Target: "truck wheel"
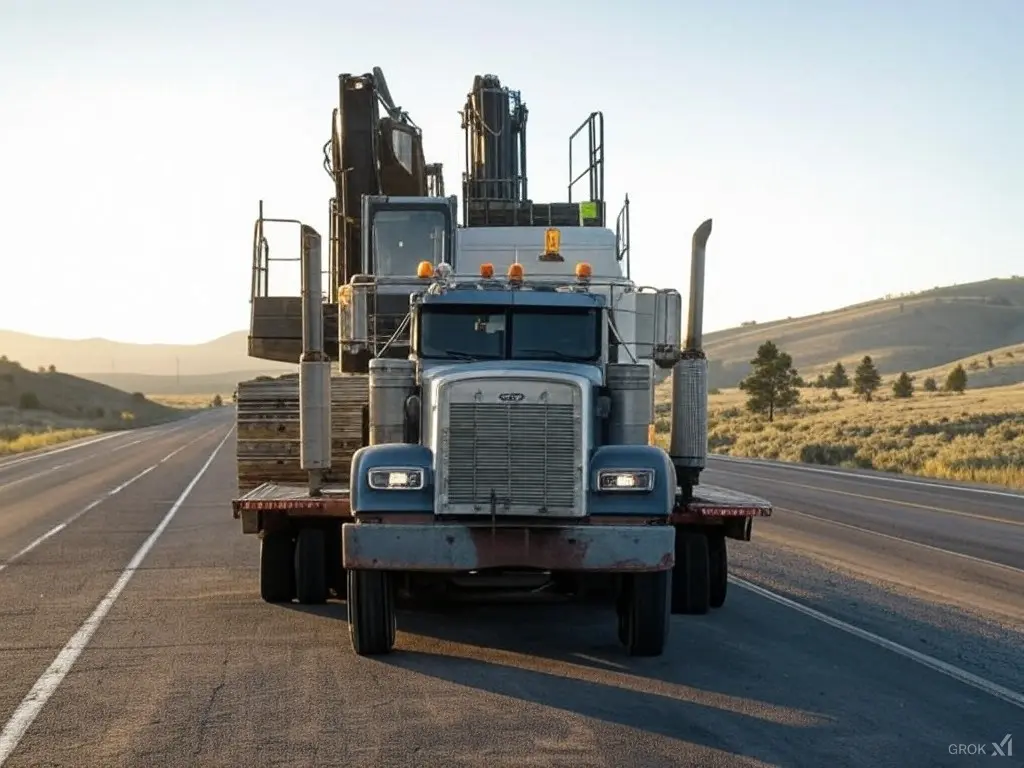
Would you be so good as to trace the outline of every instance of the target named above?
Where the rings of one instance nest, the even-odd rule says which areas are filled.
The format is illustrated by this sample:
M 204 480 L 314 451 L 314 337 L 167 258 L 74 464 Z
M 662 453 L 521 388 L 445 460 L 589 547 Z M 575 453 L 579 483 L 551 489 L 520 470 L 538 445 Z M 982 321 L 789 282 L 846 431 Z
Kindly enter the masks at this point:
M 326 552 L 324 531 L 320 528 L 306 527 L 300 530 L 295 546 L 294 561 L 296 596 L 299 602 L 305 604 L 321 604 L 327 600 Z
M 346 581 L 345 574 L 342 562 L 342 549 L 341 524 L 332 522 L 325 527 L 325 569 L 328 598 L 332 593 L 339 600 L 345 600 Z
M 626 594 L 626 615 L 625 619 L 626 647 L 630 656 L 660 656 L 663 652 L 668 636 L 671 614 L 670 609 L 672 582 L 670 571 L 659 572 L 634 574 L 628 578 L 631 583 Z
M 709 604 L 711 608 L 719 608 L 723 606 L 727 596 L 728 572 L 727 547 L 725 537 L 719 534 L 709 537 L 709 569 L 710 577 Z
M 394 646 L 396 629 L 394 597 L 390 575 L 382 571 L 348 570 L 346 598 L 350 639 L 353 650 L 360 656 L 388 654 Z
M 620 577 L 620 581 L 615 599 L 615 604 L 617 620 L 617 633 L 620 643 L 625 646 L 629 643 L 629 613 L 630 597 L 632 593 L 632 584 L 629 576 L 624 577 Z
M 672 614 L 702 615 L 708 612 L 710 597 L 710 577 L 708 537 L 703 532 L 694 532 L 677 529 L 675 549 L 676 562 L 672 572 Z
M 289 602 L 295 595 L 295 588 L 293 562 L 293 552 L 294 546 L 290 533 L 286 532 L 264 533 L 261 541 L 259 583 L 261 597 L 265 602 L 272 603 Z

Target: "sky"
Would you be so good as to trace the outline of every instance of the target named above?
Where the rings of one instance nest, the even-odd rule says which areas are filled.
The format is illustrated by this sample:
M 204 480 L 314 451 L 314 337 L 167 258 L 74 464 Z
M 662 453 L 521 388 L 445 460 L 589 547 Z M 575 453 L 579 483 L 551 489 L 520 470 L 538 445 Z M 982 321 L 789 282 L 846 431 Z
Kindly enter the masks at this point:
M 900 292 L 1024 273 L 1024 3 L 1017 0 L 828 0 L 630 1 L 473 3 L 439 0 L 199 2 L 0 0 L 0 328 L 48 336 L 194 344 L 248 327 L 252 227 L 260 197 L 272 216 L 302 219 L 326 234 L 331 183 L 320 162 L 337 96 L 337 74 L 383 68 L 395 99 L 423 130 L 427 159 L 444 163 L 448 192 L 457 190 L 464 160 L 459 114 L 475 74 L 493 73 L 521 92 L 527 104 L 531 198 L 565 200 L 568 134 L 595 108 L 605 113 L 606 193 L 611 209 L 630 193 L 633 277 L 640 283 L 687 290 L 690 235 L 702 219 L 715 219 L 707 256 L 706 330 L 817 312 Z M 292 247 L 285 231 L 276 250 Z

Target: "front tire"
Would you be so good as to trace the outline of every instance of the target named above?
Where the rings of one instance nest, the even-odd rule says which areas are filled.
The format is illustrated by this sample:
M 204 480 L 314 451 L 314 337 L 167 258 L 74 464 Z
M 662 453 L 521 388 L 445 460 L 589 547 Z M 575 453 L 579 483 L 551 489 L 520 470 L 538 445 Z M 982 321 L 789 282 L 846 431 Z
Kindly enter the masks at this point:
M 346 595 L 350 641 L 355 654 L 364 656 L 388 654 L 393 649 L 396 633 L 395 602 L 390 574 L 382 571 L 348 570 Z
M 634 574 L 628 577 L 623 601 L 624 615 L 620 616 L 620 635 L 625 634 L 625 646 L 630 656 L 649 657 L 662 655 L 667 642 L 671 617 L 670 609 L 672 582 L 670 570 L 658 572 Z

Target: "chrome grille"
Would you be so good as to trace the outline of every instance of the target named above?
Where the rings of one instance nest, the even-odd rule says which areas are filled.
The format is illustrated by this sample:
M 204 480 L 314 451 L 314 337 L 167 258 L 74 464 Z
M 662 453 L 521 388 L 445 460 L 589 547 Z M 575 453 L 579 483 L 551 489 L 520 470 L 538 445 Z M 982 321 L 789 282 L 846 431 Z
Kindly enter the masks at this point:
M 497 514 L 528 514 L 569 515 L 575 510 L 577 481 L 581 472 L 582 425 L 579 412 L 572 404 L 519 402 L 509 403 L 449 403 L 448 430 L 442 441 L 446 459 L 447 503 L 452 506 L 471 505 L 479 512 L 490 513 L 493 500 Z

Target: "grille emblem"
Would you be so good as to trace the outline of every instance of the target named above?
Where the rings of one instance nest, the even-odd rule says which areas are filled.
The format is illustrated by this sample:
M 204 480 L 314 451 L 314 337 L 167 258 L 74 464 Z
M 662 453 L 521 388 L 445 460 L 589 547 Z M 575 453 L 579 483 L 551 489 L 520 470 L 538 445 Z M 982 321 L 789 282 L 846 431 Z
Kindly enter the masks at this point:
M 498 395 L 498 399 L 503 402 L 522 402 L 525 398 L 525 394 L 518 392 L 508 392 L 506 393 L 502 393 Z

